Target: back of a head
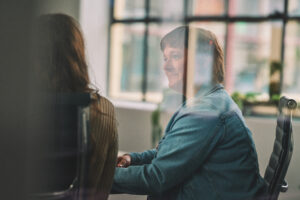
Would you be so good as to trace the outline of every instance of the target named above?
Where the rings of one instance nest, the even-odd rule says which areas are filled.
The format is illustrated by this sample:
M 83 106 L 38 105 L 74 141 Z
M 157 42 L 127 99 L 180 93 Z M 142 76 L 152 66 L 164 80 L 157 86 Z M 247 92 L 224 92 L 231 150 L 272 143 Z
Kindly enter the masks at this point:
M 36 54 L 37 56 L 34 73 L 41 86 L 39 86 L 40 92 L 36 96 L 38 104 L 33 106 L 36 108 L 32 111 L 31 120 L 35 122 L 31 129 L 34 135 L 34 140 L 30 141 L 30 155 L 33 157 L 29 167 L 29 174 L 32 174 L 32 189 L 33 193 L 59 191 L 67 189 L 73 181 L 76 175 L 77 151 L 78 146 L 77 135 L 78 131 L 77 116 L 77 107 L 71 104 L 62 104 L 61 100 L 65 93 L 73 93 L 90 92 L 88 74 L 84 51 L 84 41 L 78 23 L 71 17 L 64 14 L 49 14 L 40 16 L 36 22 Z
M 83 37 L 78 24 L 74 18 L 64 14 L 47 14 L 39 17 L 37 25 L 37 53 L 38 57 L 37 68 L 38 73 L 41 77 L 43 82 L 43 87 L 47 90 L 58 92 L 90 92 L 89 86 L 89 80 L 87 66 L 85 58 Z

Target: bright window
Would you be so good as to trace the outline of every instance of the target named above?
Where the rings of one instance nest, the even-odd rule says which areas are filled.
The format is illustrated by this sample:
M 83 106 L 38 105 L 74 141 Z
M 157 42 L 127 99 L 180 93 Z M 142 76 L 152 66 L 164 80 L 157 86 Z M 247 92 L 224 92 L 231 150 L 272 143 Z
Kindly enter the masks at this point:
M 299 24 L 300 18 L 300 0 L 294 0 L 192 0 L 188 1 L 180 0 L 116 0 L 111 2 L 110 43 L 109 76 L 109 94 L 112 98 L 128 100 L 152 102 L 158 103 L 162 101 L 164 91 L 168 87 L 168 82 L 162 70 L 163 59 L 159 44 L 162 37 L 174 28 L 181 25 L 189 25 L 198 26 L 209 30 L 216 34 L 224 50 L 226 75 L 225 86 L 228 92 L 253 93 L 260 93 L 264 100 L 269 99 L 270 67 L 273 63 L 280 63 L 283 67 L 282 73 L 278 77 L 280 84 L 280 92 L 300 100 L 300 28 Z

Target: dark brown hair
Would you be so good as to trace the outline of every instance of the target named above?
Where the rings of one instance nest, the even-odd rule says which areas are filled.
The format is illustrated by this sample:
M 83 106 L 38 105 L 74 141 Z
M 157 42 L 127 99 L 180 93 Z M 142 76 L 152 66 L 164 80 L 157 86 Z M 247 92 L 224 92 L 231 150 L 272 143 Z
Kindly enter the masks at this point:
M 78 24 L 74 18 L 64 14 L 47 14 L 39 17 L 38 24 L 38 62 L 40 74 L 45 81 L 46 87 L 47 88 L 56 92 L 90 92 L 94 90 L 89 87 L 90 82 L 88 74 L 88 70 L 85 57 L 84 39 Z
M 188 42 L 189 32 L 193 29 L 194 32 L 195 30 L 197 35 L 197 39 L 198 51 L 200 47 L 201 48 L 203 49 L 200 51 L 205 51 L 205 48 L 209 47 L 212 48 L 214 65 L 213 63 L 213 81 L 216 83 L 223 83 L 224 81 L 224 76 L 225 72 L 224 65 L 224 54 L 222 49 L 215 35 L 211 32 L 207 30 L 200 28 L 185 26 L 181 26 L 176 28 L 164 36 L 161 41 L 160 46 L 161 50 L 163 51 L 167 45 L 174 48 L 188 48 Z

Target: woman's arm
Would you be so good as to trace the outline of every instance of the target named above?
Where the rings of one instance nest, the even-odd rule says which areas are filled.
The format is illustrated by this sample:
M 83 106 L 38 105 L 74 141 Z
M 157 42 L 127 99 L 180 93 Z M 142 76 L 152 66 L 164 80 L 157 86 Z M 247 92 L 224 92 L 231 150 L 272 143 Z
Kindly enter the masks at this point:
M 153 150 L 148 150 L 144 152 L 140 153 L 134 152 L 132 152 L 128 154 L 123 154 L 123 155 L 118 157 L 117 160 L 117 167 L 121 167 L 126 168 L 133 165 L 137 165 L 150 164 L 152 160 L 155 156 L 156 152 L 156 149 L 151 149 Z
M 156 153 L 156 149 L 150 149 L 152 150 L 148 150 L 141 153 L 138 153 L 134 152 L 129 154 L 131 158 L 131 165 L 137 165 L 150 164 L 154 157 L 155 157 Z
M 116 159 L 118 151 L 118 147 L 117 136 L 116 132 L 115 132 L 107 152 L 107 158 L 105 162 L 101 179 L 97 186 L 97 191 L 95 196 L 94 194 L 94 198 L 97 199 L 107 199 L 110 192 L 113 180 L 112 177 L 114 176 L 116 161 Z
M 139 194 L 143 195 L 148 194 L 157 195 L 177 185 L 190 176 L 200 167 L 211 152 L 221 137 L 222 129 L 222 124 L 218 117 L 213 115 L 210 113 L 191 113 L 178 120 L 159 146 L 156 157 L 152 160 L 151 164 L 137 166 L 133 166 L 126 168 L 117 168 L 114 177 L 113 192 L 118 193 Z
M 89 199 L 107 199 L 112 185 L 113 177 L 115 171 L 115 167 L 117 158 L 118 146 L 118 139 L 114 109 L 112 105 L 108 100 L 103 97 L 100 97 L 100 101 L 94 102 L 91 106 L 91 135 L 92 153 L 90 161 L 89 172 Z

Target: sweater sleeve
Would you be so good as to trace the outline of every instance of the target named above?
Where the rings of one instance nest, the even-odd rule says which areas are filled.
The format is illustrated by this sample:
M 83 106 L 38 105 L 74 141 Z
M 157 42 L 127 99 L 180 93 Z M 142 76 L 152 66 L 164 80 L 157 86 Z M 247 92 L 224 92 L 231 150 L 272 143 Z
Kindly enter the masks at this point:
M 204 115 L 199 113 L 195 114 L 190 113 L 179 120 L 176 123 L 159 146 L 156 158 L 152 160 L 151 164 L 135 166 L 131 166 L 127 168 L 117 168 L 114 177 L 113 192 L 118 193 L 158 195 L 183 181 L 188 177 L 192 176 L 195 171 L 200 167 L 216 145 L 220 137 L 219 132 L 221 128 L 221 124 L 217 116 Z
M 94 102 L 91 106 L 91 132 L 92 154 L 90 159 L 89 182 L 89 199 L 96 199 L 101 200 L 107 199 L 111 188 L 116 163 L 118 148 L 118 141 L 116 123 L 113 105 L 109 101 L 102 96 L 98 102 Z
M 150 164 L 152 160 L 155 156 L 156 152 L 156 149 L 150 149 L 152 150 L 148 150 L 141 153 L 138 153 L 134 152 L 129 154 L 131 157 L 131 165 L 137 165 Z

